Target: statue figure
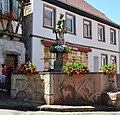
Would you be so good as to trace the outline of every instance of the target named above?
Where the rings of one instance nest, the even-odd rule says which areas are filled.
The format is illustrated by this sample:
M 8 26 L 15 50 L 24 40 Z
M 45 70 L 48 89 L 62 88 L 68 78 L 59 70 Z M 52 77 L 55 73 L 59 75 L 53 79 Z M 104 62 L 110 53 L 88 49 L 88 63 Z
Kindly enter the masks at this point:
M 66 23 L 64 19 L 64 14 L 60 14 L 59 20 L 58 20 L 55 28 L 53 32 L 56 34 L 56 41 L 55 45 L 57 48 L 61 48 L 59 49 L 60 51 L 62 47 L 64 51 L 64 46 L 63 48 L 64 42 L 64 33 L 66 33 Z M 57 52 L 56 55 L 56 61 L 54 61 L 54 71 L 59 72 L 63 71 L 62 70 L 63 65 L 62 67 L 63 64 L 63 53 L 59 52 Z
M 66 33 L 66 23 L 63 17 L 64 17 L 64 14 L 60 14 L 60 16 L 55 29 L 54 31 L 56 34 L 56 39 L 63 40 L 64 38 L 64 33 Z

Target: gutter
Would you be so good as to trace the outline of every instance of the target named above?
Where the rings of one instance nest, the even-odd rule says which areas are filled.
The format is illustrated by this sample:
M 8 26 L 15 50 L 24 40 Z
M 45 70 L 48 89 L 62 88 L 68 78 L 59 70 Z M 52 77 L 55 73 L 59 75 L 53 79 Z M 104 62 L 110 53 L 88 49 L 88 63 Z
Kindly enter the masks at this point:
M 106 20 L 103 18 L 97 16 L 93 14 L 91 14 L 78 8 L 67 3 L 67 4 L 64 2 L 59 1 L 61 0 L 41 0 L 46 2 L 54 5 L 64 9 L 75 13 L 79 15 L 81 15 L 88 18 L 92 19 L 105 24 L 116 28 L 120 29 L 120 25 L 117 24 L 113 22 Z

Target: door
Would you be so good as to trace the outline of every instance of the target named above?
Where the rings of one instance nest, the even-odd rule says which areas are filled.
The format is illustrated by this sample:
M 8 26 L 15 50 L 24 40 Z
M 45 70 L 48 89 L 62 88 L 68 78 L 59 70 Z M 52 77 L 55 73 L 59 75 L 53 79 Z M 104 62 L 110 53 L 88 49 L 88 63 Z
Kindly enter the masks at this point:
M 94 72 L 98 72 L 99 70 L 99 58 L 95 56 L 94 57 Z
M 15 69 L 18 65 L 18 55 L 10 54 L 6 54 L 6 63 L 5 61 L 6 65 L 12 64 Z

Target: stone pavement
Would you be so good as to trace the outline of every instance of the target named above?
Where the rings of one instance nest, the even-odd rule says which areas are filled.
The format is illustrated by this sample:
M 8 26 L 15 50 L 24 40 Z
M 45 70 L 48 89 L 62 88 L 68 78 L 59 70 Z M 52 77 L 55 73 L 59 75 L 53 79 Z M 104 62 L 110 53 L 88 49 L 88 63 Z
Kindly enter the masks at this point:
M 72 106 L 56 105 L 44 105 L 44 104 L 39 102 L 38 104 L 38 102 L 24 101 L 12 99 L 0 99 L 0 109 L 9 109 L 13 110 L 26 111 L 46 111 L 61 112 L 82 112 L 97 111 L 118 111 L 116 110 L 115 109 L 111 107 L 101 106 L 95 105 L 97 106 Z
M 117 111 L 115 108 L 106 106 L 101 106 L 103 105 L 99 106 L 101 105 L 97 106 L 99 105 L 89 106 L 72 106 L 58 105 L 43 105 L 37 108 L 40 108 L 41 111 L 47 111 L 62 112 L 82 112 L 97 111 Z
M 0 99 L 0 109 L 8 109 L 15 110 L 28 111 L 38 111 L 41 109 L 37 108 L 43 104 L 41 103 L 34 102 L 28 101 L 30 102 L 18 100 L 12 99 Z
M 10 110 L 0 109 L 0 115 L 120 115 L 120 112 L 53 112 L 39 111 L 22 111 Z

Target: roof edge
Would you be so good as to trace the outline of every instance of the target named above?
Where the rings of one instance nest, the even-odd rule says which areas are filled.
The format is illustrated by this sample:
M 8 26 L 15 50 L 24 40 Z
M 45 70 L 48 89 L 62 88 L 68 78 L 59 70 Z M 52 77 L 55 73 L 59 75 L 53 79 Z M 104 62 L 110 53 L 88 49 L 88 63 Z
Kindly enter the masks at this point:
M 100 22 L 108 25 L 116 28 L 120 29 L 120 25 L 110 21 L 106 20 L 105 19 L 92 14 L 85 11 L 81 9 L 76 7 L 69 4 L 64 3 L 66 2 L 61 2 L 60 0 L 56 0 L 56 2 L 53 0 L 41 0 L 57 6 L 67 10 L 75 13 L 86 17 L 89 18 L 91 18 L 92 19 Z

